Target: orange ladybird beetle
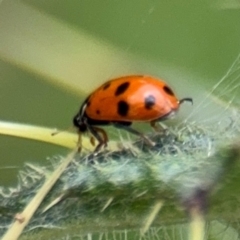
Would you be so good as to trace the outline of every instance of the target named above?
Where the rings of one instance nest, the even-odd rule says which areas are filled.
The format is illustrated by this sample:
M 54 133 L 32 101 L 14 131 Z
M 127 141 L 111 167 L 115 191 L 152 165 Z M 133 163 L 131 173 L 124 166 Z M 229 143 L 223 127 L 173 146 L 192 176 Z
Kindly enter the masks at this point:
M 162 80 L 149 76 L 133 75 L 131 76 L 125 76 L 108 81 L 91 93 L 83 103 L 78 113 L 73 119 L 73 124 L 78 130 L 80 134 L 89 131 L 93 137 L 97 138 L 98 144 L 95 149 L 95 152 L 98 152 L 102 146 L 107 146 L 108 137 L 105 131 L 97 126 L 112 125 L 117 128 L 124 129 L 134 134 L 142 137 L 149 145 L 154 145 L 145 135 L 131 127 L 132 122 L 139 121 L 150 122 L 151 126 L 156 129 L 155 122 L 166 120 L 174 115 L 183 101 L 188 101 L 192 102 L 192 98 L 184 98 L 178 101 L 178 99 L 170 87 Z

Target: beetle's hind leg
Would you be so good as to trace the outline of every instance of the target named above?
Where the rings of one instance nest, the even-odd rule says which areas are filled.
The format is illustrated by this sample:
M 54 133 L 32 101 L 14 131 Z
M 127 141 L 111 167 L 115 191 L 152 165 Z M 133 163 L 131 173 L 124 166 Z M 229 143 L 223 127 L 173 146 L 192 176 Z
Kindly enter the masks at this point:
M 150 124 L 153 129 L 157 132 L 163 132 L 161 131 L 166 130 L 160 126 L 159 126 L 158 122 L 160 121 L 153 120 L 155 121 L 151 121 Z
M 160 124 L 159 121 L 155 120 L 153 121 L 151 121 L 150 124 L 153 129 L 157 132 L 161 133 L 166 131 L 167 128 L 165 128 L 167 127 L 162 125 L 164 124 Z
M 161 130 L 157 122 L 158 121 L 151 121 L 150 124 L 153 129 L 157 132 L 159 132 Z
M 145 142 L 147 144 L 152 147 L 155 146 L 155 143 L 152 141 L 146 136 L 142 133 L 136 130 L 130 126 L 132 124 L 128 122 L 125 123 L 117 122 L 112 124 L 114 125 L 113 126 L 119 129 L 123 129 L 129 132 L 142 138 Z

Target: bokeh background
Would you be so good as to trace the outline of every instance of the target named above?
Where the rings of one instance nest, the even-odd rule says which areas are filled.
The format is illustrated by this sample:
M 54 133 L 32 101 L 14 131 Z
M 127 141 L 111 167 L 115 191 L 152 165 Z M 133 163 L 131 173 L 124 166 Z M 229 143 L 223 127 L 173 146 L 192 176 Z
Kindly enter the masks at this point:
M 236 0 L 192 1 L 181 1 L 133 0 L 129 1 L 113 0 L 69 0 L 23 0 L 19 1 L 9 0 L 1 0 L 0 6 L 0 105 L 2 121 L 25 123 L 56 128 L 64 129 L 72 124 L 72 117 L 78 110 L 82 101 L 87 94 L 101 83 L 111 78 L 129 74 L 150 74 L 166 79 L 180 97 L 190 96 L 194 98 L 194 107 L 183 106 L 178 119 L 183 119 L 190 115 L 192 120 L 204 123 L 214 115 L 222 112 L 222 105 L 210 98 L 206 98 L 227 71 L 240 52 L 240 2 Z M 45 165 L 50 163 L 46 159 L 54 155 L 65 154 L 68 150 L 47 144 L 4 136 L 0 136 L 0 185 L 15 185 L 17 181 L 17 173 L 25 162 L 38 162 Z M 225 97 L 229 97 L 234 104 L 238 104 L 239 98 L 231 99 L 233 91 L 228 91 Z M 220 91 L 230 84 L 226 80 L 216 90 Z M 198 108 L 203 99 L 207 102 L 204 109 Z M 239 87 L 234 89 L 240 94 Z

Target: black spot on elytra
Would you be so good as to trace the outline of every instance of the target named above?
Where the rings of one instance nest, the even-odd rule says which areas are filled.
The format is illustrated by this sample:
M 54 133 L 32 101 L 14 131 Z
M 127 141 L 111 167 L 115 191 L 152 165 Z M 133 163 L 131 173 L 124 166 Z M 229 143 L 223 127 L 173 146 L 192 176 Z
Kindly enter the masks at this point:
M 155 104 L 156 99 L 155 98 L 153 95 L 151 95 L 147 96 L 144 100 L 146 110 L 147 109 L 151 109 Z
M 99 115 L 100 115 L 100 111 L 98 110 L 96 110 L 96 114 Z
M 171 88 L 167 86 L 164 86 L 163 89 L 168 95 L 174 96 L 174 94 Z
M 118 96 L 124 93 L 128 88 L 130 84 L 129 82 L 125 82 L 123 83 L 117 87 L 117 88 L 115 92 L 115 96 Z
M 108 83 L 107 83 L 103 86 L 103 90 L 105 90 L 109 88 L 111 84 L 109 81 Z
M 120 116 L 125 116 L 127 115 L 129 110 L 129 106 L 127 102 L 123 101 L 119 101 L 118 103 L 118 107 L 117 111 Z

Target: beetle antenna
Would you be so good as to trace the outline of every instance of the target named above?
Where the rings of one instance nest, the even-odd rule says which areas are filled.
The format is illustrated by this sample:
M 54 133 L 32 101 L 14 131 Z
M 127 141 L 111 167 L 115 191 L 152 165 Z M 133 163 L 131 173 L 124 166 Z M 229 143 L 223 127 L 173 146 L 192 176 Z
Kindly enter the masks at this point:
M 193 105 L 193 99 L 191 98 L 184 98 L 180 100 L 179 99 L 179 104 L 181 104 L 186 101 L 191 102 Z
M 72 126 L 64 130 L 57 130 L 51 133 L 51 136 L 54 136 L 58 134 L 66 131 L 73 130 L 74 127 Z

